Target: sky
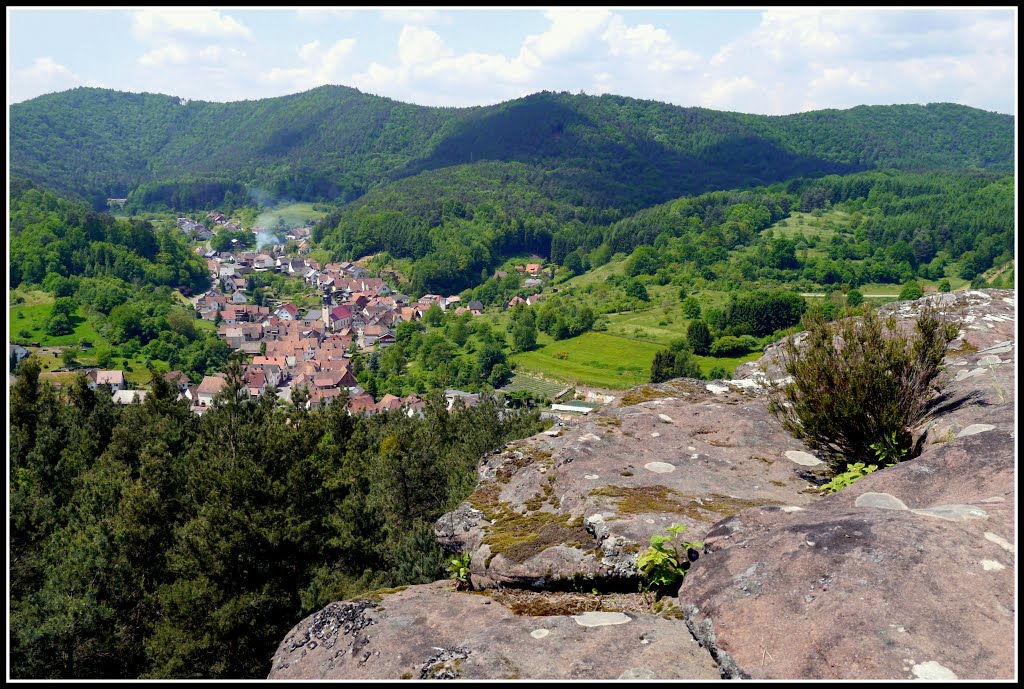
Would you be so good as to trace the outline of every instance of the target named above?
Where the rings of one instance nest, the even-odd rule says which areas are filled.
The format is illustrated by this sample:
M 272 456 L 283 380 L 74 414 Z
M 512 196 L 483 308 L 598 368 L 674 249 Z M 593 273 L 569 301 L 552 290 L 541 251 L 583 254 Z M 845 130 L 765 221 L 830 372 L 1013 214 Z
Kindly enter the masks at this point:
M 952 102 L 1015 116 L 1017 97 L 1017 8 L 903 9 L 859 8 L 550 8 L 536 8 L 274 9 L 202 8 L 7 8 L 8 104 L 83 85 L 217 102 L 259 99 L 302 92 L 323 84 L 342 85 L 405 102 L 436 106 L 490 105 L 545 90 L 599 95 L 607 93 L 688 106 L 773 115 L 860 105 Z

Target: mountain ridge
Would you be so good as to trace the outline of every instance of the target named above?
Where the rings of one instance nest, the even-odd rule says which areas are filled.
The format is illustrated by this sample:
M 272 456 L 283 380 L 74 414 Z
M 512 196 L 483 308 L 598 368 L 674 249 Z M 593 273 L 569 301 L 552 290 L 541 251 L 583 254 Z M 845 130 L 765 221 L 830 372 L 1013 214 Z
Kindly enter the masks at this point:
M 138 94 L 88 87 L 43 96 L 10 106 L 11 173 L 95 202 L 107 196 L 126 197 L 141 184 L 192 177 L 227 176 L 302 200 L 354 200 L 370 189 L 428 170 L 487 161 L 518 161 L 551 172 L 566 168 L 589 167 L 604 179 L 626 180 L 626 187 L 612 202 L 652 184 L 659 186 L 647 196 L 662 201 L 681 192 L 726 186 L 754 186 L 800 176 L 850 172 L 886 166 L 901 168 L 953 167 L 1012 168 L 1013 117 L 956 104 L 860 106 L 787 115 L 750 115 L 611 95 L 593 96 L 544 91 L 494 105 L 459 108 L 412 105 L 343 86 L 322 86 L 304 92 L 266 99 L 220 103 L 146 93 Z

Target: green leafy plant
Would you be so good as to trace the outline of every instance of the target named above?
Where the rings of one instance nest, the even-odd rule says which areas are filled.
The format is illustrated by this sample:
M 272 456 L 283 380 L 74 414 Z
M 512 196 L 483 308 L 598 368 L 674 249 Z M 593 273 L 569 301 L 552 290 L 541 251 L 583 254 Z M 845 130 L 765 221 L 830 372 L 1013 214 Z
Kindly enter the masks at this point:
M 446 570 L 448 574 L 456 583 L 456 590 L 473 590 L 470 574 L 470 564 L 471 556 L 469 552 L 464 552 L 459 555 L 450 559 L 446 566 Z
M 959 323 L 943 319 L 932 305 L 922 308 L 911 332 L 899 327 L 892 317 L 884 319 L 865 304 L 863 318 L 846 317 L 832 324 L 814 316 L 807 320 L 807 333 L 798 345 L 795 337 L 783 341 L 781 365 L 793 381 L 769 387 L 769 410 L 793 436 L 827 457 L 835 473 L 841 473 L 848 464 L 876 453 L 875 445 L 881 444 L 887 461 L 901 461 L 912 457 L 912 436 L 909 429 L 926 417 L 929 403 L 939 394 L 941 366 L 948 345 L 959 333 Z
M 901 444 L 896 431 L 892 431 L 881 440 L 871 444 L 870 446 L 882 466 L 886 467 L 899 462 L 903 460 L 909 452 L 909 449 Z
M 837 474 L 830 482 L 825 484 L 820 487 L 821 491 L 828 494 L 834 493 L 850 485 L 861 478 L 877 470 L 878 466 L 873 464 L 865 466 L 863 461 L 847 465 L 847 471 Z
M 638 557 L 637 564 L 643 577 L 641 587 L 649 590 L 655 589 L 661 592 L 667 592 L 681 584 L 692 562 L 697 560 L 699 556 L 697 549 L 703 547 L 701 542 L 689 542 L 679 539 L 676 543 L 671 542 L 686 530 L 686 526 L 681 524 L 672 524 L 665 535 L 657 534 L 651 536 L 649 549 Z

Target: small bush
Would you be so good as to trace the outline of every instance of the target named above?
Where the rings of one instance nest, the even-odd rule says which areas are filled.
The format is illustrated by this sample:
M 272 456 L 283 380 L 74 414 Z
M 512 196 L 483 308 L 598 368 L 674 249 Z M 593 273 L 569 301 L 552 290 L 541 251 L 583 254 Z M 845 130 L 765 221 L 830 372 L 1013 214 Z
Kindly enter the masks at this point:
M 848 317 L 830 324 L 819 317 L 808 320 L 806 340 L 798 346 L 793 337 L 784 341 L 781 362 L 784 369 L 793 379 L 789 384 L 773 386 L 769 391 L 769 410 L 792 435 L 828 458 L 835 473 L 844 470 L 848 464 L 872 458 L 879 443 L 887 448 L 888 456 L 898 459 L 910 458 L 911 440 L 910 428 L 924 418 L 929 403 L 939 391 L 934 387 L 947 346 L 958 335 L 959 323 L 942 321 L 932 305 L 923 308 L 911 334 L 899 328 L 892 317 L 883 321 L 874 309 L 867 305 L 863 318 Z
M 737 336 L 723 336 L 714 341 L 710 348 L 710 355 L 716 357 L 729 357 L 742 355 L 755 350 L 759 349 L 759 344 L 756 338 L 749 335 Z
M 920 286 L 915 281 L 908 281 L 902 288 L 899 294 L 899 300 L 915 300 L 923 296 L 923 292 Z
M 656 589 L 659 593 L 674 594 L 685 577 L 691 563 L 699 558 L 698 548 L 704 547 L 700 542 L 686 542 L 679 538 L 678 542 L 672 543 L 673 539 L 682 534 L 686 529 L 686 525 L 674 524 L 667 529 L 667 535 L 655 534 L 651 536 L 649 549 L 638 557 L 637 566 L 642 575 L 641 588 Z

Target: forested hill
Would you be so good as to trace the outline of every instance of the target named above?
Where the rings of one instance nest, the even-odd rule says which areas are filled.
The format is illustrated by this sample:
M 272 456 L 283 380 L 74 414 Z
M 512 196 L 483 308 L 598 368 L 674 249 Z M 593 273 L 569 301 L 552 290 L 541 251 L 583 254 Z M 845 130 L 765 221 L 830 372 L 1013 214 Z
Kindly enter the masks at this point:
M 1008 171 L 1013 169 L 1013 117 L 954 104 L 871 106 L 779 116 L 760 116 L 690 108 L 609 95 L 599 97 L 546 92 L 488 107 L 442 108 L 415 106 L 337 86 L 324 86 L 299 94 L 256 101 L 212 103 L 151 94 L 134 94 L 84 87 L 10 106 L 11 171 L 60 192 L 81 196 L 98 205 L 105 197 L 132 197 L 141 205 L 163 202 L 179 209 L 216 204 L 243 194 L 239 183 L 297 199 L 350 201 L 387 182 L 453 166 L 500 162 L 523 164 L 543 180 L 544 196 L 573 205 L 632 210 L 687 194 L 722 188 L 749 187 L 788 179 L 887 167 L 906 169 L 985 168 Z

